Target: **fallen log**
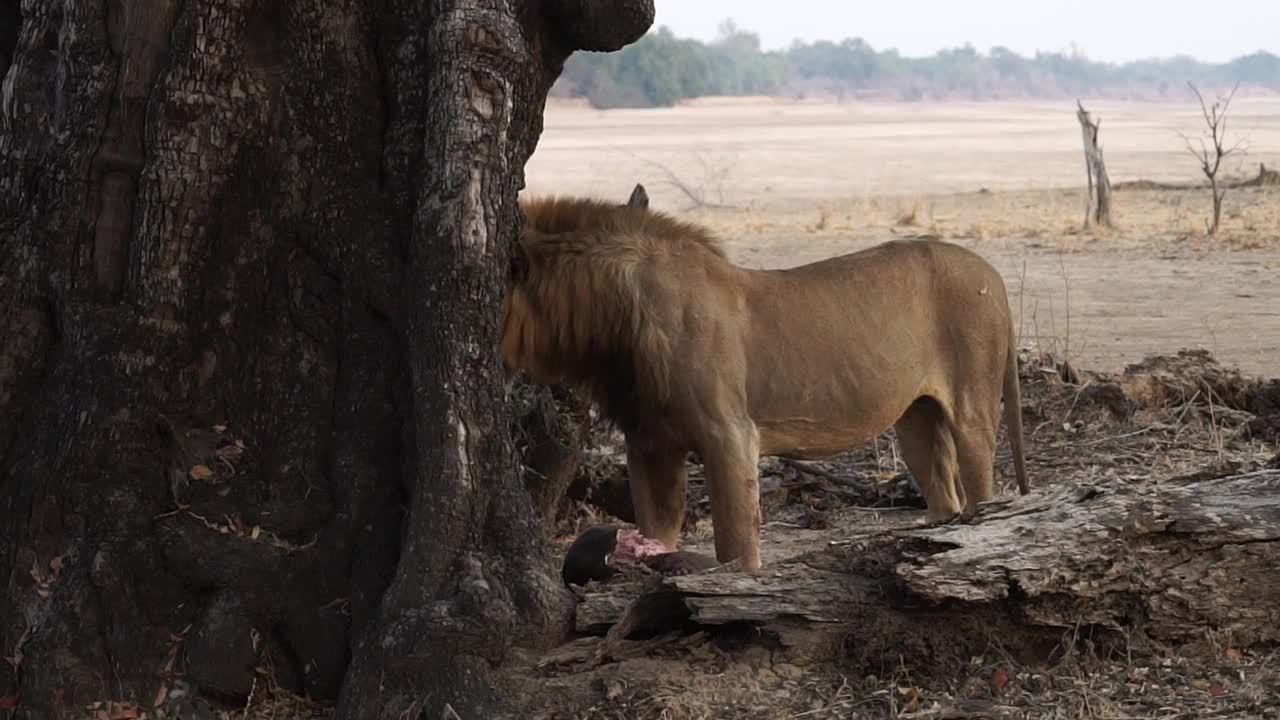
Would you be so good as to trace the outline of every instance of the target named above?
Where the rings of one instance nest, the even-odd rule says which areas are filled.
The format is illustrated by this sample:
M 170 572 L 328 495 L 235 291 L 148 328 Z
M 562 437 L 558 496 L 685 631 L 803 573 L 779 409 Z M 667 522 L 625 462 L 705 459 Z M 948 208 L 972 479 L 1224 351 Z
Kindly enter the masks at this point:
M 1266 470 L 1217 478 L 1051 489 L 988 505 L 971 523 L 893 529 L 834 541 L 811 552 L 775 564 L 756 575 L 722 569 L 697 575 L 639 580 L 588 588 L 578 608 L 580 630 L 629 639 L 658 636 L 676 629 L 748 627 L 814 659 L 814 644 L 872 663 L 883 663 L 882 653 L 914 652 L 916 660 L 953 661 L 997 642 L 1008 651 L 1039 662 L 1064 650 L 1064 637 L 1130 648 L 1144 642 L 1156 647 L 1230 641 L 1232 648 L 1280 642 L 1280 471 Z

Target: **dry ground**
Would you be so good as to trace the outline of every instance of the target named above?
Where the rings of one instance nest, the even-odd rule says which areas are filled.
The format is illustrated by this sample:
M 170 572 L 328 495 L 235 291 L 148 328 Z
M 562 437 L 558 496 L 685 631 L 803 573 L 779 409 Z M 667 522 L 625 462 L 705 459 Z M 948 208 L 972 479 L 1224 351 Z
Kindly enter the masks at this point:
M 1260 375 L 1280 374 L 1280 187 L 1229 192 L 1220 237 L 1203 237 L 1209 202 L 1207 190 L 1116 190 L 1113 230 L 1082 233 L 1084 167 L 1073 103 L 1001 103 L 801 105 L 723 102 L 675 109 L 602 111 L 552 106 L 547 113 L 545 134 L 527 169 L 528 193 L 585 194 L 625 199 L 636 181 L 646 184 L 654 206 L 708 223 L 724 238 L 734 260 L 756 267 L 785 267 L 872 245 L 896 236 L 931 234 L 978 249 L 1002 270 L 1014 296 L 1020 293 L 1023 335 L 1092 368 L 1114 371 L 1149 354 L 1193 346 L 1209 349 L 1223 362 Z M 1198 107 L 1189 105 L 1107 103 L 1088 105 L 1102 121 L 1101 137 L 1113 183 L 1147 180 L 1172 183 L 1195 182 L 1197 169 L 1177 132 L 1197 133 Z M 1240 176 L 1256 174 L 1258 163 L 1280 168 L 1280 100 L 1238 98 L 1234 106 L 1233 137 L 1248 138 L 1249 153 L 1225 169 Z

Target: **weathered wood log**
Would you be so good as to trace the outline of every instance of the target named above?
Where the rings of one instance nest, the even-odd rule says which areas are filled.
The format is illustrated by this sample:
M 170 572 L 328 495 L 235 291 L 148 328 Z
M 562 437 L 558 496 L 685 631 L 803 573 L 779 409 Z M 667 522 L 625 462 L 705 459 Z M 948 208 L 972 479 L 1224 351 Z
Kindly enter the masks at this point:
M 802 641 L 810 652 L 814 638 L 838 639 L 845 653 L 872 658 L 879 649 L 904 648 L 939 660 L 977 651 L 994 638 L 1011 651 L 1045 657 L 1068 635 L 1088 632 L 1096 642 L 1192 645 L 1212 635 L 1227 636 L 1237 648 L 1280 641 L 1280 471 L 1262 471 L 1213 479 L 1059 488 L 989 505 L 970 523 L 873 531 L 770 566 L 758 575 L 722 570 L 617 587 L 590 587 L 578 609 L 580 631 L 599 632 L 619 622 L 610 635 L 650 636 L 691 624 L 704 627 L 746 624 L 789 645 Z
M 1094 121 L 1078 100 L 1077 118 L 1081 126 L 1088 182 L 1087 202 L 1084 226 L 1095 225 L 1111 226 L 1110 211 L 1110 182 L 1106 170 L 1101 147 L 1098 141 L 1100 121 Z

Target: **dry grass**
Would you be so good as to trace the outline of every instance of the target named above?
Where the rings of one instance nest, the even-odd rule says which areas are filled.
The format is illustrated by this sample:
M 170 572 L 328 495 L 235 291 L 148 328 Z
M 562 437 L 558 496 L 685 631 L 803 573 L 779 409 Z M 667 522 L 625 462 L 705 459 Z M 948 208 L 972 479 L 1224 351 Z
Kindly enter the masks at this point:
M 918 204 L 912 204 L 910 208 L 900 213 L 898 216 L 895 224 L 904 227 L 917 227 L 923 224 L 921 208 Z
M 219 720 L 321 720 L 332 716 L 333 709 L 292 693 L 271 683 L 269 686 L 257 691 L 243 709 L 233 712 L 223 712 L 219 714 Z

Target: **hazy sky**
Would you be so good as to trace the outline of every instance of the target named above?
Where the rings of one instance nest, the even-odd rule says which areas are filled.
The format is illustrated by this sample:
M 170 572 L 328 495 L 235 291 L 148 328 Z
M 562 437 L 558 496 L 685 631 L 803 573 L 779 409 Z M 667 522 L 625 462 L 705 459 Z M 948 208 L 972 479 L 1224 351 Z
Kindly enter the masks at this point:
M 983 53 L 998 44 L 1027 56 L 1037 50 L 1067 51 L 1073 43 L 1092 60 L 1120 61 L 1185 54 L 1216 63 L 1263 49 L 1280 54 L 1280 0 L 918 0 L 656 0 L 656 27 L 666 24 L 678 35 L 708 40 L 714 38 L 720 21 L 731 17 L 741 28 L 758 33 L 765 48 L 786 47 L 796 38 L 807 40 L 861 37 L 878 50 L 896 47 L 903 55 L 920 56 L 968 42 Z

